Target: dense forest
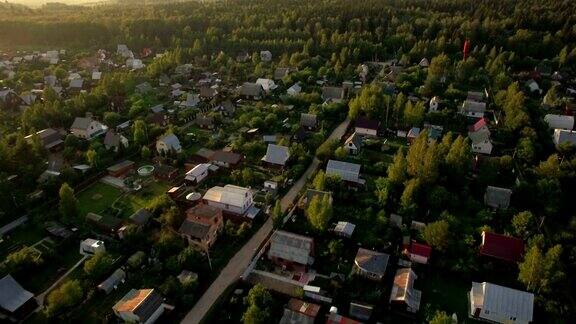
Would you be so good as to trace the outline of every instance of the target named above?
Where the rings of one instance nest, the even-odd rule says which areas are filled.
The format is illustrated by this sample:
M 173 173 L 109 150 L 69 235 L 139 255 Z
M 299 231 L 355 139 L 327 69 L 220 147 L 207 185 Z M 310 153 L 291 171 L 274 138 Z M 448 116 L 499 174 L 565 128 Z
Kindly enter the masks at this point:
M 349 101 L 349 117 L 365 116 L 378 120 L 388 129 L 407 129 L 426 120 L 442 125 L 450 132 L 440 145 L 430 145 L 422 138 L 414 143 L 408 152 L 398 151 L 384 176 L 374 182 L 376 199 L 383 209 L 399 209 L 406 215 L 424 214 L 440 228 L 449 223 L 454 234 L 449 248 L 444 241 L 438 244 L 455 262 L 445 266 L 455 272 L 491 271 L 470 260 L 474 254 L 472 236 L 487 224 L 520 237 L 528 243 L 525 259 L 520 265 L 518 281 L 528 290 L 536 293 L 541 317 L 560 321 L 576 313 L 573 279 L 568 275 L 576 270 L 576 219 L 572 200 L 576 192 L 576 153 L 573 147 L 555 147 L 543 119 L 545 106 L 560 112 L 570 103 L 565 88 L 573 87 L 576 70 L 576 1 L 518 0 L 370 0 L 353 2 L 348 0 L 230 0 L 225 1 L 163 3 L 158 1 L 144 7 L 125 0 L 121 4 L 86 7 L 50 4 L 37 9 L 5 3 L 0 4 L 0 50 L 13 54 L 20 50 L 66 49 L 75 54 L 73 60 L 89 56 L 100 48 L 115 51 L 117 44 L 127 44 L 136 54 L 147 48 L 163 55 L 147 62 L 146 69 L 137 72 L 111 71 L 91 92 L 59 99 L 50 91 L 45 91 L 43 101 L 18 114 L 0 113 L 0 197 L 0 208 L 25 210 L 25 196 L 35 189 L 37 176 L 43 171 L 45 154 L 39 143 L 24 141 L 25 134 L 49 127 L 68 127 L 75 118 L 89 112 L 112 124 L 123 118 L 138 119 L 153 101 L 134 95 L 135 85 L 173 72 L 176 67 L 189 62 L 205 70 L 219 72 L 227 83 L 234 84 L 271 74 L 275 67 L 291 66 L 298 70 L 284 80 L 286 84 L 298 81 L 311 84 L 322 78 L 335 85 L 356 78 L 359 64 L 394 59 L 407 68 L 395 81 L 395 91 L 384 94 L 384 86 L 376 81 Z M 490 94 L 490 106 L 499 120 L 493 137 L 499 153 L 470 170 L 468 144 L 464 141 L 467 125 L 452 113 L 426 113 L 424 99 L 412 104 L 407 96 L 415 95 L 425 98 L 440 96 L 454 112 L 469 90 L 484 90 Z M 514 187 L 511 210 L 497 214 L 484 211 L 480 202 L 471 197 L 495 182 Z M 69 61 L 61 66 L 23 67 L 13 80 L 3 80 L 2 85 L 21 92 L 28 90 L 48 73 L 66 79 Z M 560 71 L 566 81 L 559 85 L 547 80 L 540 82 L 545 97 L 527 92 L 524 85 L 534 71 Z M 292 98 L 288 103 L 320 105 L 319 93 Z M 15 190 L 5 178 L 12 174 L 24 175 L 22 186 Z M 470 219 L 463 220 L 444 212 L 452 207 L 464 214 L 472 210 Z M 275 54 L 272 62 L 262 63 L 258 54 L 263 49 Z M 427 70 L 413 68 L 423 57 L 431 61 Z M 461 50 L 467 40 L 471 45 L 469 57 L 464 61 Z M 67 139 L 65 146 L 77 149 L 83 145 Z M 244 63 L 236 59 L 241 52 L 250 56 Z M 418 165 L 432 159 L 438 160 L 435 164 Z

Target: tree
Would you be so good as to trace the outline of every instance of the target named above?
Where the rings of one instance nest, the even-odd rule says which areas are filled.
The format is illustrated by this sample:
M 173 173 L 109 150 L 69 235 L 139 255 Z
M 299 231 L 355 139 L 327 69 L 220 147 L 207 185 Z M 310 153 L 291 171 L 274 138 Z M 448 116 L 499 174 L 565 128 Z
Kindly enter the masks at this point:
M 445 220 L 441 220 L 427 224 L 422 234 L 424 240 L 433 247 L 441 251 L 445 250 L 448 244 L 449 239 L 450 235 L 449 228 L 449 223 Z
M 556 245 L 551 248 L 543 255 L 540 247 L 536 244 L 532 244 L 525 256 L 523 262 L 519 264 L 519 273 L 518 280 L 525 284 L 528 290 L 539 292 L 550 292 L 553 285 L 560 282 L 565 278 L 565 274 L 563 271 L 563 267 L 561 259 L 562 249 L 561 245 Z
M 335 150 L 334 155 L 336 159 L 341 160 L 345 159 L 347 157 L 347 153 L 346 149 L 343 148 L 345 147 L 340 146 Z
M 273 220 L 275 226 L 277 227 L 281 225 L 283 220 L 284 213 L 283 213 L 280 200 L 277 200 L 272 211 L 271 216 Z
M 417 198 L 420 188 L 420 182 L 418 178 L 413 178 L 408 181 L 400 199 L 402 208 L 409 208 L 414 205 L 418 202 Z
M 183 221 L 183 216 L 179 208 L 175 206 L 171 206 L 170 208 L 162 213 L 160 217 L 160 222 L 165 226 L 167 226 L 175 230 L 179 228 Z
M 45 310 L 46 315 L 52 318 L 63 310 L 79 303 L 83 298 L 84 293 L 79 281 L 77 280 L 71 280 L 64 282 L 61 286 L 50 292 L 47 298 L 47 302 L 48 304 Z
M 316 152 L 316 155 L 319 160 L 324 161 L 331 157 L 337 146 L 339 146 L 339 142 L 336 140 L 328 140 L 321 144 L 318 148 Z
M 523 238 L 527 238 L 534 229 L 535 223 L 534 215 L 529 211 L 523 211 L 513 216 L 512 220 L 512 224 L 515 234 Z
M 443 311 L 439 311 L 437 310 L 432 318 L 432 319 L 429 320 L 429 324 L 452 324 L 453 322 L 452 318 L 447 314 Z
M 59 191 L 59 196 L 60 200 L 59 205 L 59 211 L 65 221 L 70 222 L 75 219 L 78 215 L 79 211 L 79 205 L 78 201 L 75 196 L 74 191 L 67 183 L 63 183 Z
M 89 149 L 86 153 L 86 158 L 90 166 L 91 166 L 95 168 L 98 166 L 99 162 L 99 155 L 97 151 L 93 149 Z
M 27 270 L 32 269 L 38 266 L 43 264 L 44 261 L 38 251 L 31 247 L 25 246 L 19 250 L 11 253 L 7 256 L 4 262 L 6 269 L 10 272 L 18 272 Z
M 316 195 L 312 198 L 306 211 L 307 217 L 309 222 L 313 229 L 320 232 L 324 232 L 328 228 L 329 221 L 332 215 L 332 208 L 330 200 L 330 195 L 326 194 L 327 195 Z
M 313 181 L 313 187 L 315 190 L 324 191 L 326 186 L 326 176 L 324 171 L 322 170 L 320 170 L 316 175 Z
M 407 162 L 404 156 L 403 148 L 400 148 L 394 156 L 392 164 L 389 165 L 388 170 L 388 180 L 391 184 L 395 185 L 399 185 L 403 183 L 407 180 Z
M 409 100 L 405 107 L 404 114 L 404 124 L 409 127 L 412 126 L 419 126 L 422 122 L 424 120 L 424 116 L 426 112 L 426 109 L 422 101 L 417 102 L 416 104 L 412 104 Z
M 142 120 L 136 120 L 133 126 L 133 138 L 134 142 L 138 145 L 144 145 L 148 143 L 148 138 L 146 126 L 145 122 Z
M 244 302 L 248 307 L 242 318 L 243 323 L 248 324 L 261 324 L 269 323 L 271 314 L 269 309 L 272 302 L 272 297 L 268 291 L 261 284 L 257 284 L 251 289 L 246 297 L 245 296 Z
M 114 261 L 112 257 L 108 253 L 104 252 L 98 252 L 84 263 L 84 270 L 87 275 L 92 278 L 96 280 L 100 278 L 109 271 Z
M 392 184 L 388 178 L 380 177 L 376 179 L 375 184 L 376 188 L 375 190 L 375 194 L 381 206 L 385 207 L 387 203 L 391 193 L 392 188 Z
M 142 146 L 141 153 L 141 158 L 144 160 L 149 160 L 151 156 L 151 152 L 149 148 L 146 146 Z

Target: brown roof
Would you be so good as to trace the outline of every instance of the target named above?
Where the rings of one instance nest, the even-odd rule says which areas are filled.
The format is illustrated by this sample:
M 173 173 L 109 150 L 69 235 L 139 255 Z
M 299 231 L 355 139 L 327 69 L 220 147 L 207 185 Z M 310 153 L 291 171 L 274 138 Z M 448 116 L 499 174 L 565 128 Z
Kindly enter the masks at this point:
M 311 317 L 316 317 L 320 309 L 320 306 L 316 304 L 306 302 L 299 299 L 293 298 L 289 300 L 288 307 L 288 308 L 293 311 L 301 313 Z
M 118 312 L 133 312 L 153 291 L 153 289 L 143 289 L 139 290 L 133 290 L 124 296 L 122 300 L 117 303 L 113 308 Z
M 239 163 L 242 157 L 241 155 L 233 152 L 228 152 L 220 150 L 219 151 L 215 151 L 212 157 L 211 156 L 211 160 L 216 161 L 224 162 L 230 164 L 234 164 L 232 165 Z
M 187 210 L 187 218 L 196 218 L 211 219 L 221 214 L 221 210 L 218 208 L 211 206 L 203 204 L 199 204 Z

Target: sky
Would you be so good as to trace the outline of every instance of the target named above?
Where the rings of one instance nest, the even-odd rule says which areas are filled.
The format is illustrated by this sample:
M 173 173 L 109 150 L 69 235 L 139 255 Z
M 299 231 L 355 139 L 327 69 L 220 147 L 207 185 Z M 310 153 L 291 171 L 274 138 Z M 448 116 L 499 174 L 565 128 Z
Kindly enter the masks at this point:
M 96 0 L 8 0 L 9 3 L 15 3 L 22 4 L 33 7 L 37 7 L 42 5 L 48 2 L 56 2 L 68 4 L 89 3 L 93 3 L 98 1 Z M 6 0 L 0 0 L 0 1 L 4 2 Z

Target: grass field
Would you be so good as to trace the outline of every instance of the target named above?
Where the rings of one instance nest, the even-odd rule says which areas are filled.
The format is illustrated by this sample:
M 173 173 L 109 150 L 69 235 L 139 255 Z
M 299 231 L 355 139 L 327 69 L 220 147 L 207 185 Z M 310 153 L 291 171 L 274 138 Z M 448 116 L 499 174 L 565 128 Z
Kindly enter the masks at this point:
M 466 282 L 458 278 L 455 278 L 449 275 L 442 275 L 435 272 L 419 276 L 415 283 L 417 289 L 422 290 L 422 295 L 421 306 L 426 306 L 433 310 L 442 310 L 451 316 L 454 312 L 457 314 L 459 321 L 466 322 L 476 322 L 468 317 L 468 293 L 471 287 L 471 282 Z M 425 313 L 421 308 L 421 316 Z
M 99 213 L 111 206 L 116 199 L 121 196 L 123 192 L 121 190 L 104 183 L 98 182 L 80 193 L 77 196 L 80 208 L 80 214 L 83 218 L 88 212 Z

